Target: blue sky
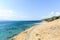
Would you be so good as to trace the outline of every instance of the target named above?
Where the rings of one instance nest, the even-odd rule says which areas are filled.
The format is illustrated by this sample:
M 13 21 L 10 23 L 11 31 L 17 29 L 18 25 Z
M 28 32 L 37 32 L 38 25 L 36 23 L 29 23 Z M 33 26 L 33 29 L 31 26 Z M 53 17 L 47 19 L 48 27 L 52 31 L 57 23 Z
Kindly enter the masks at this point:
M 0 0 L 0 20 L 38 20 L 49 17 L 57 15 L 60 15 L 60 0 Z

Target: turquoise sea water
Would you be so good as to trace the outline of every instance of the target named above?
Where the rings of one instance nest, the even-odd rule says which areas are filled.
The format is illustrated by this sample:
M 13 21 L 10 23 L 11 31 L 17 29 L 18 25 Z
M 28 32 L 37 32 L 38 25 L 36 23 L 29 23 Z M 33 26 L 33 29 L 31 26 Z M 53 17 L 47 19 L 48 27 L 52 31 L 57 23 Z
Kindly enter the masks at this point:
M 28 28 L 33 27 L 31 26 L 38 25 L 34 23 L 38 23 L 42 21 L 1 21 L 0 24 L 0 40 L 8 40 L 14 36 L 27 29 Z

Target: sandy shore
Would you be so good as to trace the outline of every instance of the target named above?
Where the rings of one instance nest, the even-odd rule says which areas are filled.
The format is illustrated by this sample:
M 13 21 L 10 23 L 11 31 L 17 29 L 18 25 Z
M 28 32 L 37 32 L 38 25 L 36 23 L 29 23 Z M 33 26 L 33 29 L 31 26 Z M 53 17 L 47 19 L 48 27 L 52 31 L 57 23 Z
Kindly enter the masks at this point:
M 58 20 L 55 20 L 51 22 L 43 22 L 42 24 L 38 25 L 35 26 L 29 29 L 28 29 L 25 31 L 17 35 L 11 39 L 12 40 L 12 39 L 17 40 L 60 40 L 60 19 L 56 19 Z

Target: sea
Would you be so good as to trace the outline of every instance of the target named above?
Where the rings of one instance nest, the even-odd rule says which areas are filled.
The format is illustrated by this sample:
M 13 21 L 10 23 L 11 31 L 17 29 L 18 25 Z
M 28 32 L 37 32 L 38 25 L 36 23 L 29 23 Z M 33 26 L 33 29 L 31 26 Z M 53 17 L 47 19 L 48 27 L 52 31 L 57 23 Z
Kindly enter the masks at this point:
M 27 29 L 33 27 L 31 26 L 39 25 L 35 23 L 39 23 L 43 21 L 41 20 L 37 20 L 39 21 L 0 21 L 0 40 L 8 40 L 18 34 L 26 30 Z

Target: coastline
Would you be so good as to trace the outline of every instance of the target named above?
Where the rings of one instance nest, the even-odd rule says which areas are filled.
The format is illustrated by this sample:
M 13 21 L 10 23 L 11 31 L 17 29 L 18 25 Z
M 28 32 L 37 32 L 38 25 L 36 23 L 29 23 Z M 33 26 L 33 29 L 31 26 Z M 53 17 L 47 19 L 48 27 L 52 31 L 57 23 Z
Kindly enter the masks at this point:
M 41 40 L 60 40 L 60 30 L 59 32 L 60 28 L 60 19 L 55 20 L 50 22 L 43 22 L 40 24 L 30 28 L 31 29 L 28 29 L 23 32 L 19 34 L 12 38 L 15 40 L 38 40 L 36 39 Z
M 36 26 L 31 26 L 33 27 L 29 28 L 22 32 L 18 34 L 9 40 L 26 40 L 29 34 L 32 30 L 34 30 L 37 25 L 34 25 Z M 37 23 L 35 24 L 41 25 L 47 23 L 46 21 L 42 21 L 41 23 Z

